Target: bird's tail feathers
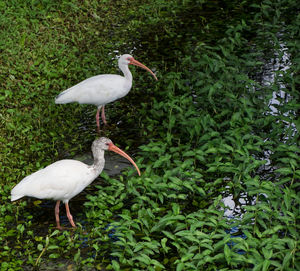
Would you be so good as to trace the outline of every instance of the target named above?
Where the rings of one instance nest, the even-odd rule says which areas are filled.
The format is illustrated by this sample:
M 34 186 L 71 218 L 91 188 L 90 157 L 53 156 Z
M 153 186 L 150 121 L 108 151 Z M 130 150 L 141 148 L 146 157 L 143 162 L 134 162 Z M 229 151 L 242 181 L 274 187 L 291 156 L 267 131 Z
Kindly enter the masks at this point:
M 57 96 L 56 95 L 55 102 L 57 104 L 63 104 L 73 102 L 72 97 L 70 97 L 69 92 L 70 89 L 68 89 L 62 92 Z
M 14 187 L 11 192 L 11 201 L 14 201 L 19 199 L 25 196 L 23 189 L 23 187 L 20 183 Z
M 14 201 L 19 199 L 23 197 L 25 195 L 15 194 L 12 193 L 11 196 L 11 201 Z

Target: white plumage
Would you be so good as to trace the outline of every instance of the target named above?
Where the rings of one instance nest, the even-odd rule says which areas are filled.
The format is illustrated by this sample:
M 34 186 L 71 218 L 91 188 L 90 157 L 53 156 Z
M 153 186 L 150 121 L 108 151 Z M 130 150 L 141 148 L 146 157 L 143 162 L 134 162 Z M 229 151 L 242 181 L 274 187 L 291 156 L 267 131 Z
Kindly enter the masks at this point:
M 12 196 L 10 200 L 14 201 L 26 196 L 42 199 L 47 199 L 60 200 L 65 203 L 78 194 L 96 178 L 102 170 L 102 168 L 96 169 L 79 161 L 73 160 L 60 160 L 24 178 L 11 192 Z
M 55 209 L 55 213 L 57 228 L 61 229 L 59 218 L 59 206 L 61 200 L 65 203 L 68 218 L 72 226 L 76 227 L 69 209 L 68 203 L 70 199 L 77 195 L 93 182 L 96 177 L 102 172 L 105 163 L 104 156 L 104 151 L 107 150 L 113 151 L 121 155 L 130 161 L 135 166 L 140 176 L 140 172 L 137 166 L 131 158 L 124 152 L 115 146 L 110 139 L 102 137 L 94 141 L 92 145 L 92 150 L 94 158 L 94 165 L 87 165 L 79 161 L 67 159 L 58 161 L 26 177 L 11 190 L 11 201 L 17 200 L 25 196 L 33 197 L 41 199 L 52 199 L 57 201 Z
M 154 77 L 157 81 L 155 74 L 147 67 L 133 58 L 130 54 L 124 54 L 119 58 L 118 63 L 119 68 L 123 72 L 124 76 L 109 74 L 98 75 L 87 79 L 66 90 L 62 92 L 56 97 L 55 102 L 57 104 L 62 104 L 74 102 L 77 102 L 81 104 L 92 104 L 97 106 L 98 108 L 96 115 L 97 129 L 99 133 L 100 129 L 99 118 L 99 113 L 102 107 L 102 120 L 106 125 L 106 120 L 105 116 L 104 107 L 106 104 L 114 101 L 123 97 L 128 94 L 132 86 L 132 75 L 128 67 L 129 64 L 135 65 L 140 67 L 150 72 Z
M 81 104 L 93 104 L 97 106 L 102 106 L 125 96 L 130 90 L 132 85 L 132 81 L 126 80 L 124 76 L 108 74 L 102 74 L 104 75 L 99 75 L 89 78 L 66 90 L 62 92 L 56 97 L 55 102 L 57 104 L 62 104 L 74 102 L 77 102 Z

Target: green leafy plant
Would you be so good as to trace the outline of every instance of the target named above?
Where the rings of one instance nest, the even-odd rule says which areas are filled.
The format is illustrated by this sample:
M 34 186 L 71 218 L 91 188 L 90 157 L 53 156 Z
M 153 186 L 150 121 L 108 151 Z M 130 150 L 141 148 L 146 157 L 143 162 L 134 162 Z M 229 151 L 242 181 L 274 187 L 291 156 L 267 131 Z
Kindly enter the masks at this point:
M 68 266 L 78 270 L 264 270 L 299 270 L 299 136 L 299 17 L 295 12 L 298 4 L 293 0 L 261 1 L 135 1 L 131 2 L 121 1 L 1 2 L 0 69 L 1 142 L 0 163 L 1 170 L 0 245 L 1 270 L 22 270 L 26 268 L 66 270 Z M 144 74 L 131 69 L 134 75 L 134 86 L 130 94 L 107 107 L 110 124 L 105 133 L 117 143 L 135 150 L 134 156 L 142 172 L 142 177 L 136 177 L 130 168 L 117 177 L 110 177 L 106 174 L 85 192 L 84 205 L 80 203 L 78 230 L 74 231 L 57 231 L 49 220 L 50 215 L 34 199 L 11 203 L 9 196 L 12 186 L 24 177 L 58 159 L 72 157 L 89 149 L 95 134 L 93 106 L 54 106 L 53 99 L 60 91 L 92 75 L 116 72 L 114 56 L 120 53 L 132 52 L 156 71 L 160 81 L 154 83 Z M 236 208 L 229 218 L 224 212 L 230 208 L 222 201 L 230 194 Z M 47 218 L 43 221 L 42 211 Z

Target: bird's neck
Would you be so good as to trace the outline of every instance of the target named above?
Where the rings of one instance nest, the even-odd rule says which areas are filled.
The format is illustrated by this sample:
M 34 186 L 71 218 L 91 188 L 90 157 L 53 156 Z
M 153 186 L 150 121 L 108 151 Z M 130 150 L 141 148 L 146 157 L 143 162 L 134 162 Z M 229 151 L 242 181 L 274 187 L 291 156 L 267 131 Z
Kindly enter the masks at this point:
M 132 75 L 129 69 L 128 65 L 123 66 L 119 67 L 123 73 L 126 79 L 130 81 L 131 83 L 132 79 Z
M 95 151 L 93 154 L 94 158 L 94 162 L 92 166 L 97 173 L 100 174 L 104 167 L 105 162 L 104 155 L 104 151 L 102 150 L 98 150 L 95 154 Z

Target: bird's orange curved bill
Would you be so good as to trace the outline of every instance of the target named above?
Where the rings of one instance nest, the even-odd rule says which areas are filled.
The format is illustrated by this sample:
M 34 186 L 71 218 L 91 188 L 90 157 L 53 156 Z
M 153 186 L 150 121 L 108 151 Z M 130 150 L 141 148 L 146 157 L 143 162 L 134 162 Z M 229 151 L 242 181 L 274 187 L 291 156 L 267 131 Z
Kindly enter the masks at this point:
M 151 73 L 156 80 L 158 80 L 155 74 L 147 67 L 143 64 L 133 58 L 132 57 L 129 64 L 135 65 L 140 67 L 146 70 Z
M 137 171 L 140 177 L 140 171 L 138 167 L 135 163 L 132 158 L 123 151 L 117 147 L 112 143 L 110 143 L 109 146 L 108 150 L 112 151 L 122 156 L 128 160 L 133 164 Z

